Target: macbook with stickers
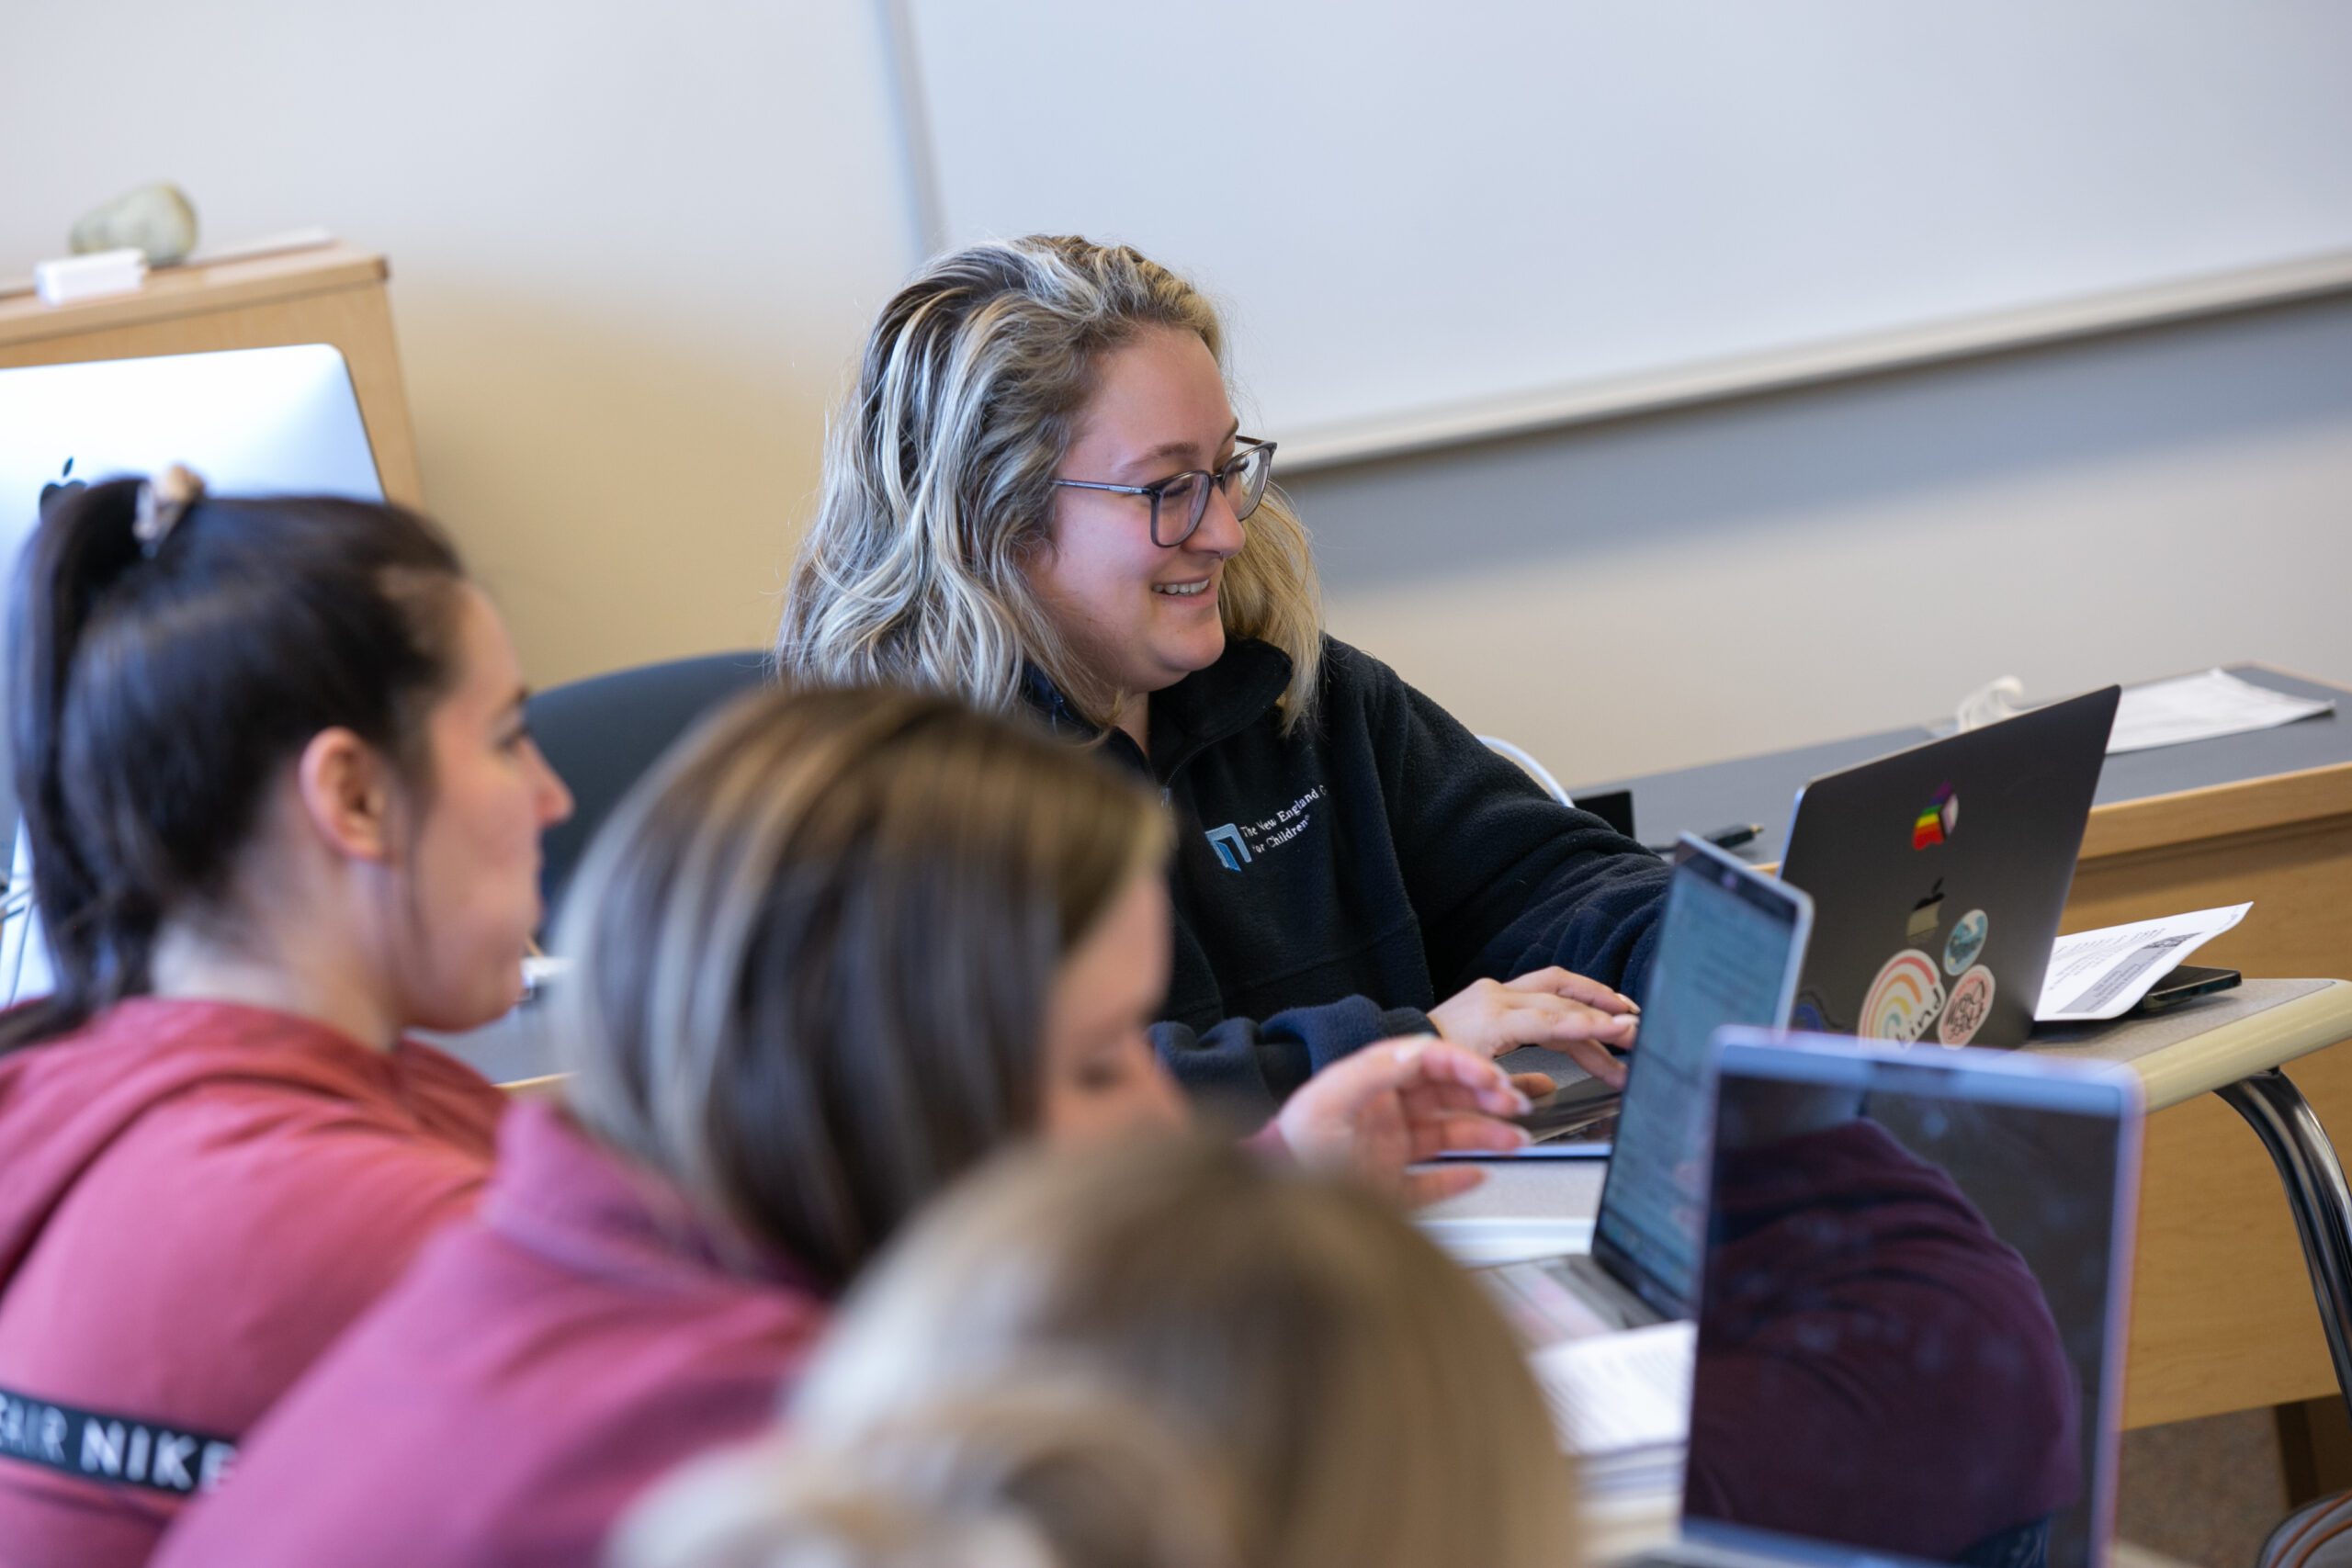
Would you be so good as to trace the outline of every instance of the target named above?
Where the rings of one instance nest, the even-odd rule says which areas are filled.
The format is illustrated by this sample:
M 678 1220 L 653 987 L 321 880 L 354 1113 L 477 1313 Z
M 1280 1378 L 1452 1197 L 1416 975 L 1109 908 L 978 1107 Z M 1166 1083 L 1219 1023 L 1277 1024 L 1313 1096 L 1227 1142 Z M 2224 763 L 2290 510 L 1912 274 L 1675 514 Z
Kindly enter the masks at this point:
M 2136 1077 L 2116 1066 L 1974 1050 L 1925 1053 L 1879 1043 L 1728 1031 L 1720 1052 L 1679 1540 L 1636 1560 L 1645 1565 L 1958 1563 L 1987 1568 L 2092 1568 L 2105 1561 L 2112 1521 L 2142 1108 Z
M 2111 686 L 1812 780 L 1799 794 L 1780 876 L 1812 895 L 1817 918 L 1799 983 L 1793 1021 L 1798 1028 L 1911 1043 L 2015 1046 L 2026 1042 L 2072 879 L 2120 691 Z

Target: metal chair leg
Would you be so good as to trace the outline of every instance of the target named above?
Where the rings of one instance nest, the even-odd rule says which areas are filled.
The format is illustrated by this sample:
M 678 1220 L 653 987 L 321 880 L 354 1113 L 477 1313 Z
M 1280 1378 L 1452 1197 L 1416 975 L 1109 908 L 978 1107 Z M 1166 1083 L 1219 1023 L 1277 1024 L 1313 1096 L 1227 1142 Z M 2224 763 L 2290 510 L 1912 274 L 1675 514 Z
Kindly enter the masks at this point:
M 2273 1068 L 2221 1089 L 2218 1092 L 2257 1133 L 2278 1168 L 2300 1235 L 2342 1396 L 2352 1414 L 2352 1190 L 2327 1134 L 2305 1100 L 2282 1072 Z

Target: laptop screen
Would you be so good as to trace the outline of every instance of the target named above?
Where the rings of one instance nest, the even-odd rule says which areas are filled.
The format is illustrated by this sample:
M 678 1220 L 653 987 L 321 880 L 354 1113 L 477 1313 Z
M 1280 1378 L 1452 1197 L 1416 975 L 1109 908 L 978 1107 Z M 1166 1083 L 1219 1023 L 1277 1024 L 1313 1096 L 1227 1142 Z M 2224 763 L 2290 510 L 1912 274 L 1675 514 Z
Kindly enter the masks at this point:
M 2052 1073 L 2033 1061 L 1985 1064 L 1980 1053 L 1874 1063 L 1849 1050 L 1728 1045 L 1722 1058 L 1684 1507 L 1690 1534 L 1838 1561 L 1864 1552 L 1948 1563 L 2087 1565 L 2105 1529 L 2119 1370 L 2123 1258 L 2136 1136 L 2128 1085 Z
M 1716 1029 L 1732 1024 L 1768 1026 L 1785 1023 L 1811 909 L 1806 898 L 1715 852 L 1692 847 L 1671 878 L 1593 1241 L 1594 1256 L 1658 1311 L 1676 1316 L 1690 1316 L 1694 1301 L 1705 1195 L 1702 1148 L 1710 1100 L 1710 1043 Z

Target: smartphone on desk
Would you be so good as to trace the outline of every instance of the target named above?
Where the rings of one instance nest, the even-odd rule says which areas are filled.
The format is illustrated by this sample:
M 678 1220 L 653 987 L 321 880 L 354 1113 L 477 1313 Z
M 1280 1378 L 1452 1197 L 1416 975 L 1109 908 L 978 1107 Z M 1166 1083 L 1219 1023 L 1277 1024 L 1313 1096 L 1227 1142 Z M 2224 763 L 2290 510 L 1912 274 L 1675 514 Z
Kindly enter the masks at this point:
M 2164 1012 L 2187 1001 L 2238 986 L 2243 978 L 2239 971 L 2226 968 L 2184 964 L 2177 966 L 2155 983 L 2130 1011 L 2134 1017 Z
M 1527 1114 L 1506 1119 L 1527 1131 L 1533 1142 L 1526 1148 L 1509 1154 L 1466 1151 L 1440 1156 L 1443 1159 L 1478 1159 L 1482 1160 L 1539 1158 L 1606 1159 L 1611 1151 L 1622 1092 L 1595 1078 L 1587 1077 L 1558 1086 L 1550 1094 L 1535 1100 Z

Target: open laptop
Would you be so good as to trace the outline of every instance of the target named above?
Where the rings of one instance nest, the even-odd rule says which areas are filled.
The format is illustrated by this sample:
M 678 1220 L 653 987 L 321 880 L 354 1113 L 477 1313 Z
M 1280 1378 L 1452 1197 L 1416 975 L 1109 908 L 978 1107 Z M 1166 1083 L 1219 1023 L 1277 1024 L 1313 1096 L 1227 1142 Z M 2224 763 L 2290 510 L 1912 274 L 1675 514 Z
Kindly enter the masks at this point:
M 1912 1043 L 2014 1046 L 2026 1042 L 2074 872 L 2120 694 L 2112 685 L 1986 727 L 1930 742 L 1809 782 L 1799 795 L 1780 876 L 1813 895 L 1818 916 L 1798 989 L 1794 1021 L 1799 1028 Z
M 1897 1045 L 1727 1030 L 1721 1052 L 1679 1541 L 1645 1563 L 1853 1565 L 1909 1562 L 2087 1568 L 2103 1561 L 2112 1517 L 2142 1106 L 2136 1077 L 2120 1067 L 1970 1050 L 1920 1054 Z
M 1807 897 L 1694 838 L 1683 838 L 1670 880 L 1639 1034 L 1621 1106 L 1616 1149 L 1608 1168 L 1589 1252 L 1499 1264 L 1482 1274 L 1532 1346 L 1690 1317 L 1694 1307 L 1704 1175 L 1703 1156 L 1711 1038 L 1724 1024 L 1781 1025 L 1787 1019 L 1813 914 Z

